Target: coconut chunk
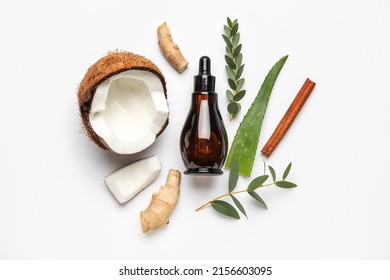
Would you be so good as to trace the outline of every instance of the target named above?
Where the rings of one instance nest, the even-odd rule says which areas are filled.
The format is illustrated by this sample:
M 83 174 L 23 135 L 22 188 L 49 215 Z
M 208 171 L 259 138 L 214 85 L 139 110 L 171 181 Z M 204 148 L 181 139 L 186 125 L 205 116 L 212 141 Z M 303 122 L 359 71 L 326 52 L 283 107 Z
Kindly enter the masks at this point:
M 122 154 L 133 154 L 143 150 L 151 145 L 155 140 L 157 135 L 168 119 L 168 104 L 164 92 L 163 86 L 160 80 L 157 76 L 150 72 L 139 70 L 128 70 L 112 76 L 99 85 L 96 90 L 94 98 L 91 105 L 90 118 L 90 122 L 93 129 L 104 141 L 114 152 Z
M 108 175 L 104 180 L 107 186 L 118 201 L 118 202 L 123 203 L 127 202 L 146 187 L 150 185 L 157 177 L 161 170 L 161 165 L 160 161 L 157 156 L 153 156 L 148 158 L 142 159 L 131 164 L 121 168 Z

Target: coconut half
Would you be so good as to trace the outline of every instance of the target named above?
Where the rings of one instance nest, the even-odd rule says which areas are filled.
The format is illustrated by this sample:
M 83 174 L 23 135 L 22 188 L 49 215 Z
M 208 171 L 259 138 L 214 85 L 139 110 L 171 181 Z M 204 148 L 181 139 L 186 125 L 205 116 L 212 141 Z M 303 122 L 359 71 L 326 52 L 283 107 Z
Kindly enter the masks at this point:
M 92 141 L 102 148 L 111 150 L 120 154 L 133 154 L 148 148 L 164 130 L 168 123 L 169 110 L 167 100 L 165 80 L 160 70 L 149 60 L 141 56 L 128 52 L 112 52 L 99 60 L 89 68 L 79 87 L 78 94 L 79 107 L 83 126 L 86 133 Z

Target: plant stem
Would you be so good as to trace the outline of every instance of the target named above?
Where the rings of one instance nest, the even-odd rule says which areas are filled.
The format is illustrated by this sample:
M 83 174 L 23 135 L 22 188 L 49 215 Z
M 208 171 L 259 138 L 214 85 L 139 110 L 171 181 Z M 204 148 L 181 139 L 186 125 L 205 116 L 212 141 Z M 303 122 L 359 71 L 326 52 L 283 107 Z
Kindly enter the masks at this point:
M 247 192 L 249 191 L 246 189 L 244 190 L 242 190 L 233 192 L 229 192 L 217 197 L 214 199 L 204 204 L 196 209 L 195 211 L 198 211 L 204 208 L 209 205 L 215 201 L 228 196 L 237 194 Z M 275 183 L 268 183 L 270 184 L 265 184 L 258 187 L 258 188 L 262 188 L 263 187 L 275 185 Z

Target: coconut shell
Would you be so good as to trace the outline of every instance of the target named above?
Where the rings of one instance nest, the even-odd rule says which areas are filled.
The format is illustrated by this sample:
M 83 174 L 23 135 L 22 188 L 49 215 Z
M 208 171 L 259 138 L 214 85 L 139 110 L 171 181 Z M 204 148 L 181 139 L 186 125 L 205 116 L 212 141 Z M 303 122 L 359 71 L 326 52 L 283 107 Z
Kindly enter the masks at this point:
M 105 56 L 101 58 L 91 66 L 89 68 L 79 86 L 77 94 L 78 98 L 79 109 L 81 117 L 83 129 L 89 138 L 100 147 L 104 149 L 109 149 L 104 140 L 95 133 L 90 123 L 89 117 L 91 108 L 92 101 L 94 97 L 97 86 L 110 77 L 124 71 L 131 70 L 139 70 L 148 71 L 156 75 L 160 79 L 163 86 L 165 96 L 167 99 L 167 94 L 165 78 L 159 69 L 154 63 L 142 56 L 130 52 L 122 51 L 116 51 L 114 52 L 110 52 Z M 157 137 L 162 133 L 168 124 L 168 119 L 156 136 Z

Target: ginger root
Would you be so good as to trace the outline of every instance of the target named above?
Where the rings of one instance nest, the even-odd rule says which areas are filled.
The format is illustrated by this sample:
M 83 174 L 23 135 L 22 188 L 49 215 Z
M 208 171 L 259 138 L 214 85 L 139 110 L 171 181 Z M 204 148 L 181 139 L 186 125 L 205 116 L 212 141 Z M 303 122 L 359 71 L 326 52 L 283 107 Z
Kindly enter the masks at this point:
M 181 174 L 178 170 L 170 169 L 168 174 L 167 179 L 165 186 L 161 186 L 158 192 L 153 193 L 151 201 L 148 207 L 145 211 L 140 211 L 140 220 L 143 233 L 145 233 L 159 228 L 169 223 L 169 218 L 178 201 L 180 189 L 179 190 L 180 178 Z
M 181 73 L 186 69 L 188 65 L 188 61 L 184 57 L 179 48 L 173 41 L 171 33 L 169 28 L 166 22 L 164 22 L 158 27 L 157 31 L 159 43 L 158 43 L 161 51 L 166 58 L 169 62 L 177 71 Z

